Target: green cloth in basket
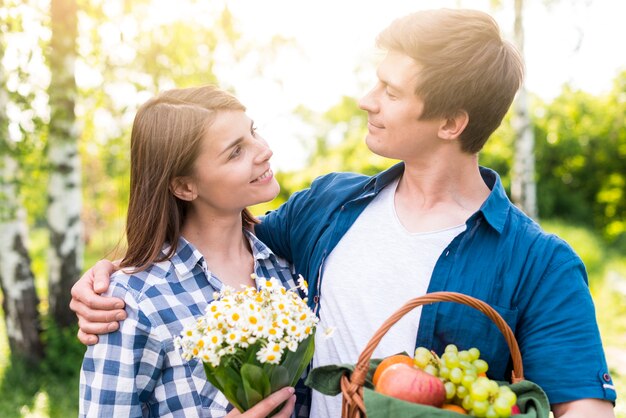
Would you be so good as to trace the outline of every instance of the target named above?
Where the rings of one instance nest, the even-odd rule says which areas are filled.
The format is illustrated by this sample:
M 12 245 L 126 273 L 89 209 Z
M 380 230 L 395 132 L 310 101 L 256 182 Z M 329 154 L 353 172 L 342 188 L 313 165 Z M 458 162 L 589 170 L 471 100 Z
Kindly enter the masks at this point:
M 457 413 L 429 406 L 412 403 L 392 398 L 375 392 L 371 380 L 374 371 L 382 359 L 372 359 L 363 392 L 365 406 L 368 418 L 385 418 L 392 417 L 415 418 L 457 418 L 461 416 Z M 539 386 L 532 382 L 525 380 L 515 384 L 507 384 L 518 396 L 517 405 L 521 408 L 522 414 L 516 415 L 515 418 L 548 418 L 550 409 L 547 396 Z M 310 372 L 305 382 L 306 385 L 326 395 L 334 396 L 341 394 L 340 378 L 345 373 L 350 374 L 354 369 L 354 365 L 331 365 L 315 368 Z

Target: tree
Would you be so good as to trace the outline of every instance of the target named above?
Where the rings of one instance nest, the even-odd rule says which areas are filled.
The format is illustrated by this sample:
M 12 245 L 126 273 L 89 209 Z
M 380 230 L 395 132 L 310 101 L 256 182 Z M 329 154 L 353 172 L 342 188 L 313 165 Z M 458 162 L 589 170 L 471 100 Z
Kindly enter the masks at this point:
M 13 143 L 9 135 L 9 119 L 7 113 L 10 97 L 6 88 L 4 68 L 0 65 L 0 199 L 0 237 L 0 289 L 2 293 L 2 307 L 4 312 L 10 350 L 13 355 L 24 358 L 32 362 L 39 362 L 44 355 L 40 337 L 41 329 L 38 311 L 39 302 L 34 283 L 34 276 L 31 269 L 31 261 L 26 246 L 26 229 L 25 212 L 20 200 L 20 168 L 16 150 L 18 146 Z M 4 55 L 6 35 L 8 31 L 9 21 L 2 21 L 0 31 L 0 63 Z M 4 2 L 0 2 L 0 7 L 5 7 Z
M 50 118 L 48 145 L 49 180 L 47 217 L 50 237 L 49 256 L 49 293 L 50 315 L 59 326 L 63 327 L 75 324 L 75 317 L 69 309 L 70 289 L 73 283 L 80 276 L 83 253 L 83 246 L 81 236 L 81 174 L 77 132 L 74 109 L 77 93 L 74 71 L 76 58 L 77 18 L 77 4 L 75 0 L 51 0 L 51 41 L 48 58 L 51 75 L 49 90 Z
M 512 124 L 515 131 L 515 154 L 513 164 L 513 170 L 511 178 L 511 190 L 512 200 L 530 217 L 537 218 L 537 205 L 535 175 L 534 143 L 535 139 L 529 114 L 528 95 L 524 82 L 514 102 Z M 523 0 L 515 0 L 514 39 L 523 57 L 524 54 Z
M 602 232 L 608 241 L 626 248 L 626 142 L 626 123 L 623 116 L 626 112 L 626 70 L 615 79 L 613 90 L 609 93 L 595 96 L 568 86 L 550 104 L 539 104 L 534 123 L 537 141 L 536 145 L 539 204 L 542 217 L 557 217 L 566 221 L 593 227 Z

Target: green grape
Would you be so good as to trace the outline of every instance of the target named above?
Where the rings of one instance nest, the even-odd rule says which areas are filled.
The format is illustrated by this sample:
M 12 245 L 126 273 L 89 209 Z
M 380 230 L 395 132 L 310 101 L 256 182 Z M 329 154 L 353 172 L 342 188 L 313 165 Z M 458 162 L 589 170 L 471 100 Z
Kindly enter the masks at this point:
M 449 377 L 450 369 L 445 366 L 441 365 L 439 369 L 439 377 L 440 377 L 447 380 Z
M 466 350 L 461 350 L 463 351 L 459 351 L 458 356 L 459 360 L 468 362 L 471 361 L 471 357 L 468 351 Z
M 448 344 L 445 348 L 444 353 L 451 352 L 456 353 L 454 354 L 458 353 L 458 348 L 453 344 Z
M 424 347 L 418 347 L 415 351 L 414 358 L 413 360 L 415 365 L 420 368 L 423 369 L 434 359 L 433 355 L 429 350 Z
M 499 393 L 500 389 L 500 387 L 497 381 L 491 380 L 488 379 L 489 391 L 489 395 L 491 396 L 495 396 Z
M 494 409 L 490 404 L 485 414 L 485 418 L 499 418 L 500 416 Z
M 419 346 L 421 347 L 417 347 L 414 354 L 417 356 L 418 355 L 425 355 L 432 356 L 432 353 L 427 348 L 423 347 Z
M 462 399 L 463 399 L 470 394 L 469 390 L 465 387 L 461 385 L 456 387 L 456 394 L 457 398 Z
M 510 416 L 511 412 L 512 405 L 509 403 L 507 399 L 501 397 L 497 397 L 494 401 L 492 405 L 494 411 L 501 417 L 506 417 Z
M 473 405 L 473 400 L 470 395 L 466 395 L 463 399 L 461 405 L 466 411 L 470 411 L 472 409 Z
M 471 360 L 469 361 L 474 361 L 480 358 L 480 350 L 476 348 L 472 347 L 474 348 L 470 348 L 468 351 L 470 355 Z
M 499 386 L 499 390 L 500 394 L 509 393 L 514 393 L 510 387 L 509 386 L 501 385 L 503 386 Z
M 451 369 L 459 367 L 460 362 L 457 353 L 451 352 L 446 352 L 441 356 L 441 360 L 447 368 Z
M 477 400 L 474 398 L 472 410 L 478 417 L 484 417 L 489 407 L 489 404 L 487 400 Z
M 452 400 L 456 394 L 456 385 L 453 383 L 448 381 L 444 383 L 444 387 L 446 392 L 446 399 L 448 400 Z
M 438 376 L 438 370 L 436 366 L 432 364 L 427 364 L 423 369 L 425 372 L 434 376 Z
M 456 367 L 450 370 L 449 376 L 449 380 L 454 383 L 456 384 L 460 384 L 463 376 L 463 372 L 460 368 Z
M 472 397 L 475 401 L 486 401 L 489 397 L 489 386 L 482 379 L 478 378 L 478 379 L 474 381 L 469 390 Z
M 469 389 L 470 389 L 472 385 L 476 379 L 476 375 L 469 374 L 465 374 L 462 378 L 461 383 L 463 386 Z
M 506 386 L 502 386 L 500 389 L 497 399 L 505 399 L 508 405 L 511 407 L 516 404 L 517 400 L 517 397 L 515 393 Z M 504 388 L 508 389 L 508 391 L 503 391 Z
M 487 385 L 490 380 L 490 379 L 484 376 L 480 376 L 477 378 L 477 382 L 481 382 L 482 385 Z
M 420 346 L 416 348 L 414 353 L 415 355 L 422 354 L 431 354 L 430 350 L 427 349 L 427 348 Z
M 488 365 L 486 361 L 482 359 L 477 359 L 472 362 L 472 363 L 475 367 L 478 373 L 485 373 L 488 369 Z
M 471 362 L 467 361 L 460 361 L 459 366 L 460 367 L 465 371 L 470 371 L 478 373 L 476 368 Z

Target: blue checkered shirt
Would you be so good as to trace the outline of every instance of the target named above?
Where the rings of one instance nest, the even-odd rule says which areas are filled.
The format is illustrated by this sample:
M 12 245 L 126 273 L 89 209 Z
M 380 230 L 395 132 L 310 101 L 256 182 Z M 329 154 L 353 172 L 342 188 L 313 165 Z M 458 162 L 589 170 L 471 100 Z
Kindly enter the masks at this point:
M 119 271 L 114 274 L 107 294 L 124 299 L 128 318 L 121 322 L 118 331 L 100 336 L 98 344 L 88 347 L 81 367 L 79 417 L 223 417 L 232 407 L 222 393 L 208 383 L 202 364 L 196 360 L 188 362 L 182 359 L 180 351 L 174 347 L 174 340 L 186 326 L 195 323 L 195 318 L 203 314 L 207 305 L 212 301 L 214 292 L 221 290 L 222 284 L 210 271 L 202 255 L 186 239 L 180 238 L 176 252 L 171 260 L 156 263 L 144 271 L 129 275 Z M 252 247 L 256 275 L 261 278 L 275 277 L 288 289 L 295 286 L 291 265 L 276 256 L 251 233 L 244 231 Z M 298 408 L 300 416 L 308 416 L 308 407 Z

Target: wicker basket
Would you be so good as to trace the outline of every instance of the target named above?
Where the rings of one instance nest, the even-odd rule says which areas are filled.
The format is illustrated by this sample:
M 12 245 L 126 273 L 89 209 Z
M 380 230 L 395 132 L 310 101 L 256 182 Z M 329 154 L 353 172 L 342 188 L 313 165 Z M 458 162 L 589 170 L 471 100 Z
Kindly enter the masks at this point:
M 508 345 L 511 354 L 513 367 L 511 383 L 516 383 L 524 379 L 523 372 L 523 366 L 519 347 L 511 329 L 501 316 L 487 304 L 475 298 L 460 293 L 450 292 L 434 292 L 410 300 L 383 323 L 367 344 L 360 356 L 353 372 L 350 377 L 343 375 L 341 379 L 341 390 L 343 398 L 342 405 L 342 418 L 357 418 L 366 417 L 365 405 L 363 399 L 363 387 L 368 372 L 370 358 L 382 338 L 391 327 L 406 314 L 416 307 L 437 302 L 457 302 L 475 308 L 491 319 L 502 333 Z

